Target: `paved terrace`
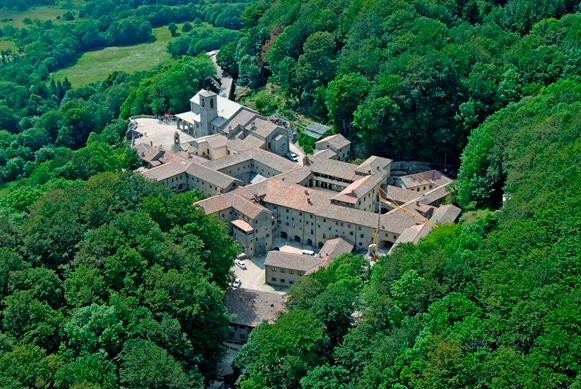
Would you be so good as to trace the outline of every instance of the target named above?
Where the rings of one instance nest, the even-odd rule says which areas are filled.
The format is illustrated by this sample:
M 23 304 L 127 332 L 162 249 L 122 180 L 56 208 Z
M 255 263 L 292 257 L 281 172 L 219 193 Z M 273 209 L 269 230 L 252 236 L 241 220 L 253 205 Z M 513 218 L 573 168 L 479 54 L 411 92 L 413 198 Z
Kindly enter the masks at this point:
M 180 136 L 180 143 L 184 143 L 194 141 L 193 137 L 178 129 L 176 121 L 170 121 L 164 122 L 152 117 L 137 117 L 131 120 L 137 125 L 136 130 L 144 136 L 135 139 L 135 144 L 139 144 L 142 143 L 159 147 L 161 146 L 165 149 L 171 149 L 174 144 L 174 137 L 176 130 Z

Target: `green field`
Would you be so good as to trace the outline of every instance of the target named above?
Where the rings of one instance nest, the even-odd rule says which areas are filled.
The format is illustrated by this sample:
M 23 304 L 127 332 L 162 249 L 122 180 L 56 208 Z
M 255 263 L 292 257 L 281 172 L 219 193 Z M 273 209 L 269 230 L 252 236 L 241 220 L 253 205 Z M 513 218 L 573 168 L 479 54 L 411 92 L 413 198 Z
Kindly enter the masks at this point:
M 5 50 L 9 49 L 13 51 L 16 51 L 17 49 L 16 44 L 11 40 L 0 40 L 0 50 Z
M 168 43 L 172 38 L 168 28 L 164 26 L 154 29 L 155 42 L 120 47 L 111 47 L 96 51 L 88 52 L 83 54 L 75 65 L 69 67 L 58 71 L 52 74 L 55 80 L 69 79 L 73 86 L 77 87 L 104 80 L 114 71 L 122 71 L 130 73 L 149 70 L 171 58 L 166 49 Z
M 32 8 L 25 11 L 11 10 L 0 10 L 0 27 L 7 25 L 11 25 L 20 28 L 25 26 L 24 19 L 28 18 L 32 20 L 42 20 L 40 21 L 52 20 L 56 22 L 58 16 L 62 16 L 67 10 L 63 8 L 49 7 L 39 7 L 35 8 Z

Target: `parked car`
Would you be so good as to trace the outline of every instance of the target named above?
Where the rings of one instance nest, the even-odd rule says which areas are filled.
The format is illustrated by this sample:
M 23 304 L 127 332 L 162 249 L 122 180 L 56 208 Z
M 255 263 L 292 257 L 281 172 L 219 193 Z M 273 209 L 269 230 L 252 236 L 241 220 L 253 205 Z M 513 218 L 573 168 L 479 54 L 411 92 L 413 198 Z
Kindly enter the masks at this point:
M 298 162 L 299 160 L 298 156 L 297 154 L 292 152 L 288 152 L 286 155 L 286 157 L 290 160 L 294 162 Z
M 238 278 L 236 278 L 232 283 L 231 287 L 232 286 L 234 288 L 240 288 L 241 284 L 241 280 Z
M 304 255 L 314 256 L 315 254 L 315 252 L 311 250 L 303 250 L 302 253 Z
M 248 269 L 247 268 L 245 264 L 245 262 L 244 260 L 236 259 L 235 262 L 236 265 L 240 268 L 244 270 Z

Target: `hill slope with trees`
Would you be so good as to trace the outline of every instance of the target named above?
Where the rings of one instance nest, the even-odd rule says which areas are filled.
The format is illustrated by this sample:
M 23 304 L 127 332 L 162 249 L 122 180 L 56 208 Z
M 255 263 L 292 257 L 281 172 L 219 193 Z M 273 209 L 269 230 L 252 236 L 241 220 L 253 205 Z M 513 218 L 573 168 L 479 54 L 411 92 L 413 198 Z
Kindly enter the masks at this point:
M 577 2 L 565 0 L 553 1 L 512 0 L 508 1 L 359 0 L 259 1 L 247 9 L 242 18 L 246 29 L 237 46 L 223 62 L 235 63 L 240 83 L 256 88 L 268 81 L 281 87 L 290 108 L 329 122 L 339 132 L 363 145 L 367 153 L 381 154 L 391 158 L 457 162 L 470 132 L 494 112 L 523 97 L 536 94 L 539 90 L 563 77 L 579 76 L 580 62 L 578 51 L 580 17 Z
M 418 244 L 400 246 L 391 256 L 382 258 L 370 272 L 360 257 L 348 256 L 338 259 L 330 268 L 301 279 L 290 291 L 289 310 L 275 325 L 263 324 L 254 332 L 236 360 L 241 388 L 433 388 L 578 387 L 581 383 L 581 312 L 579 303 L 581 279 L 580 264 L 581 244 L 579 188 L 581 184 L 581 85 L 571 81 L 561 81 L 500 111 L 473 132 L 463 155 L 459 182 L 459 201 L 467 207 L 493 203 L 501 208 L 473 222 L 439 227 Z M 508 195 L 504 204 L 492 202 L 499 190 Z

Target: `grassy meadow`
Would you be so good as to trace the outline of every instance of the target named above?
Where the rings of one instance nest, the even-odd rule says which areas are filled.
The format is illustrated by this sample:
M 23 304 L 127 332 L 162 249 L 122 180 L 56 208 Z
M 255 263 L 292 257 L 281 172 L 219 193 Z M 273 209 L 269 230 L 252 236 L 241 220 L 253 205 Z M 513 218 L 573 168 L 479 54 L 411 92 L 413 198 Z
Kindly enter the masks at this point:
M 155 40 L 151 42 L 129 46 L 113 47 L 109 47 L 101 50 L 84 53 L 74 65 L 58 71 L 53 74 L 54 79 L 61 80 L 67 77 L 73 86 L 77 87 L 104 80 L 114 71 L 123 71 L 128 73 L 132 73 L 149 70 L 171 58 L 166 49 L 168 43 L 172 38 L 167 26 L 154 28 L 153 32 Z M 181 25 L 178 26 L 181 31 Z
M 56 18 L 63 15 L 68 10 L 63 8 L 43 6 L 44 7 L 35 7 L 24 11 L 14 10 L 0 10 L 0 27 L 7 25 L 12 25 L 16 27 L 21 28 L 25 26 L 24 20 L 28 18 L 32 20 L 38 20 L 42 21 L 51 20 L 54 22 L 61 21 Z

